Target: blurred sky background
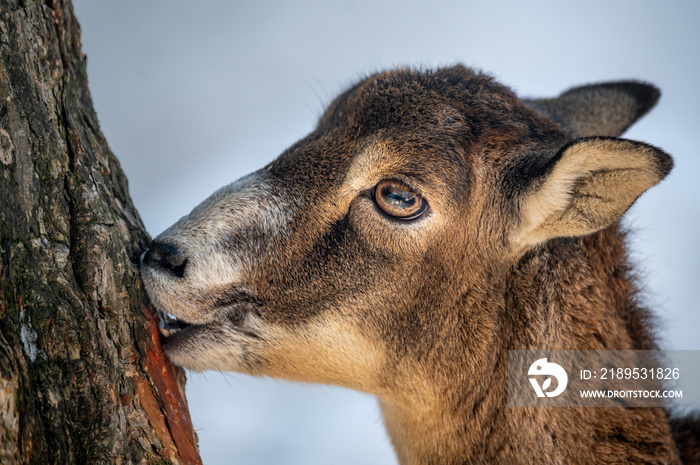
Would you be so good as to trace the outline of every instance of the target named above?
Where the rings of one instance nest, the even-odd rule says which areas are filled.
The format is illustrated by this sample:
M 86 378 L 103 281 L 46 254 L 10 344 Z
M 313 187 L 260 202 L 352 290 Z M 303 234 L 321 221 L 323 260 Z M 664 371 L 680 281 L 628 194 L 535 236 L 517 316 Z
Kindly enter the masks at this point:
M 633 254 L 647 282 L 646 297 L 660 318 L 662 348 L 700 349 L 700 245 L 700 201 L 698 141 L 700 122 L 700 1 L 479 1 L 279 1 L 73 0 L 88 60 L 89 83 L 102 130 L 130 180 L 130 192 L 150 234 L 155 236 L 216 189 L 265 164 L 312 129 L 318 116 L 336 94 L 367 73 L 403 64 L 433 66 L 462 62 L 489 72 L 524 96 L 550 96 L 582 83 L 633 78 L 657 84 L 664 92 L 658 106 L 625 135 L 656 145 L 673 155 L 677 165 L 667 180 L 643 196 L 626 216 L 633 229 Z M 188 399 L 205 464 L 396 464 L 374 398 L 338 388 L 300 385 L 239 375 L 208 372 L 189 374 Z

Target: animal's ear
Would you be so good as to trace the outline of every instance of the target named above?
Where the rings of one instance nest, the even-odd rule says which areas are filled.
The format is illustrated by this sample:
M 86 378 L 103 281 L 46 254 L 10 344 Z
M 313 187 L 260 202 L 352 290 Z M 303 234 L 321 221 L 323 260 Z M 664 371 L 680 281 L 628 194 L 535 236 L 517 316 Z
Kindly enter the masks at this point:
M 555 237 L 570 237 L 588 234 L 604 228 L 616 221 L 642 193 L 662 180 L 670 171 L 673 165 L 672 158 L 658 148 L 639 142 L 614 138 L 583 138 L 578 139 L 562 148 L 547 164 L 538 176 L 529 181 L 519 197 L 519 221 L 512 237 L 515 247 L 522 250 Z
M 660 94 L 659 89 L 652 85 L 644 83 L 631 81 L 623 81 L 583 86 L 571 89 L 565 92 L 558 97 L 545 99 L 524 99 L 530 106 L 549 115 L 553 119 L 571 130 L 575 136 L 581 137 L 594 136 L 619 136 L 636 121 L 650 110 L 658 101 Z

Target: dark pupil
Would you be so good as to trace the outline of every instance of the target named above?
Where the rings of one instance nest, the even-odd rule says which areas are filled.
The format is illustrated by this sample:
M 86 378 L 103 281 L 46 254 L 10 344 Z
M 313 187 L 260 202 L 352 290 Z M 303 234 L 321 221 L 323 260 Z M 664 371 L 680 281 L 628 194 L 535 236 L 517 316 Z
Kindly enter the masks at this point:
M 406 209 L 411 207 L 415 204 L 416 200 L 415 196 L 394 186 L 385 186 L 382 190 L 382 195 L 387 203 L 397 208 Z

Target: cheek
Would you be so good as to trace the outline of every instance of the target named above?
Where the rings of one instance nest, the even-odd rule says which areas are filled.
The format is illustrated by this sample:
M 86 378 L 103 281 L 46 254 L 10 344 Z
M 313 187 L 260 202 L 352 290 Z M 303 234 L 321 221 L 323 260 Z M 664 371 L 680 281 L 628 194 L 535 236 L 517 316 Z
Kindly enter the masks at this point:
M 356 233 L 359 241 L 365 243 L 367 247 L 380 251 L 387 256 L 394 257 L 398 260 L 412 261 L 420 257 L 429 244 L 432 238 L 439 234 L 442 229 L 442 216 L 430 207 L 428 212 L 423 216 L 414 220 L 406 220 L 390 219 L 381 213 L 371 200 L 359 197 L 353 204 L 349 214 L 349 224 Z
M 269 329 L 269 341 L 275 341 L 268 348 L 264 358 L 264 370 L 266 375 L 296 381 L 332 384 L 369 393 L 378 394 L 381 386 L 380 375 L 386 359 L 385 347 L 379 343 L 380 339 L 367 334 L 367 327 L 360 328 L 351 316 L 342 316 L 358 310 L 350 309 L 333 315 L 323 314 L 303 324 L 289 328 L 279 326 Z

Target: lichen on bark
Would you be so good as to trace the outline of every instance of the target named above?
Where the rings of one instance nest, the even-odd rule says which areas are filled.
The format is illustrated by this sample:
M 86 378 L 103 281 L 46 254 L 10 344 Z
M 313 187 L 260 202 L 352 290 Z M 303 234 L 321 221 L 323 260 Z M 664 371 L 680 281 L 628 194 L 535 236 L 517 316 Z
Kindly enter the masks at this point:
M 129 196 L 126 179 L 100 130 L 87 86 L 86 59 L 81 51 L 80 32 L 69 1 L 26 2 L 17 0 L 0 3 L 0 438 L 0 463 L 200 463 L 182 389 L 181 375 L 162 358 L 154 317 L 148 307 L 138 278 L 137 259 L 149 239 Z

